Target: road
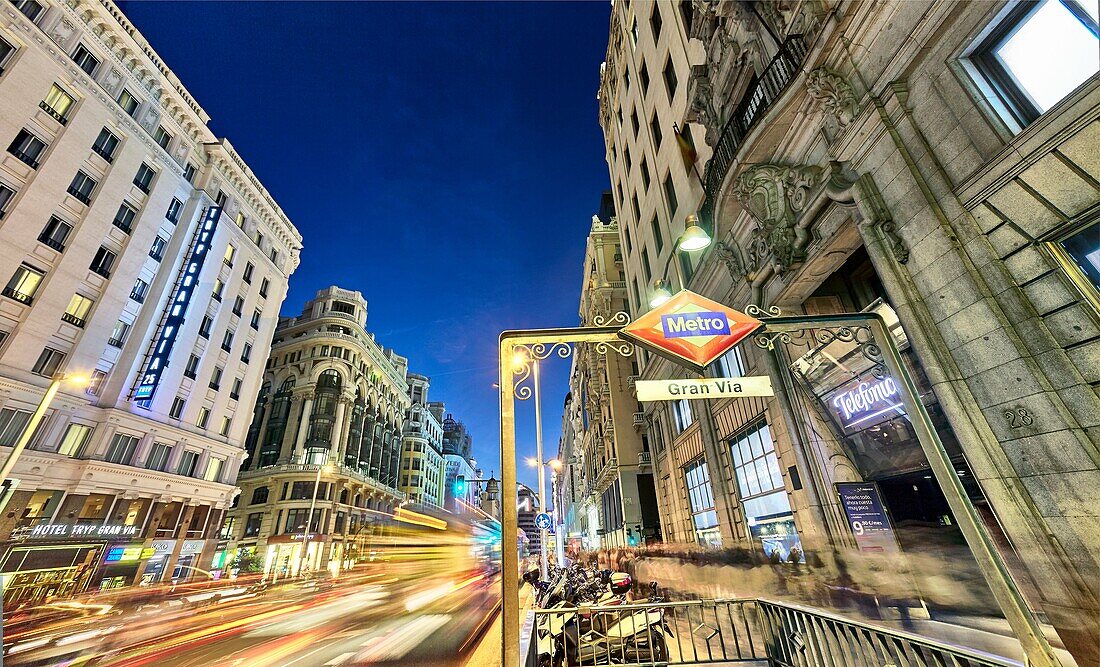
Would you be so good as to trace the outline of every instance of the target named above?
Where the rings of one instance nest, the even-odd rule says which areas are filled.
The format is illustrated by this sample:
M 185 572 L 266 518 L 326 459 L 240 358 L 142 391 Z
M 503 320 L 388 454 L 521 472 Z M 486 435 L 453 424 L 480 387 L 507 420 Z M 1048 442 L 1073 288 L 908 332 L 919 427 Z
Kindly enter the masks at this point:
M 224 598 L 202 600 L 197 604 L 176 601 L 147 608 L 76 620 L 6 636 L 4 665 L 50 665 L 55 664 L 122 667 L 153 665 L 158 667 L 265 666 L 305 667 L 388 663 L 463 667 L 498 614 L 499 579 L 476 575 L 457 581 L 428 581 L 411 584 L 374 576 L 322 588 L 314 585 L 293 584 L 272 588 L 259 595 L 241 589 Z

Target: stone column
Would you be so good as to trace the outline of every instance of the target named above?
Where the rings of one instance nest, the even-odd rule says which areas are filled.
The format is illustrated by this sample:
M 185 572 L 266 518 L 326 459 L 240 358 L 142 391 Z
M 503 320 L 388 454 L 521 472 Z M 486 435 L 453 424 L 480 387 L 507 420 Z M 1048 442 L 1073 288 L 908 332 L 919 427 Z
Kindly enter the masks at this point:
M 296 394 L 292 394 L 286 422 L 280 445 L 280 461 L 285 461 L 288 456 L 293 460 L 293 454 L 297 451 L 295 420 L 301 417 L 303 407 L 304 397 Z
M 374 411 L 367 407 L 364 411 L 363 425 L 361 430 L 358 454 L 359 466 L 361 470 L 368 474 L 370 470 L 371 446 L 376 421 Z
M 139 442 L 134 455 L 134 466 L 143 468 L 149 454 L 154 442 L 155 436 L 152 432 L 146 434 Z
M 312 412 L 313 396 L 308 396 L 304 400 L 296 436 L 294 443 L 293 458 L 293 462 L 300 463 L 304 461 L 304 446 L 307 435 L 310 418 Z
M 348 399 L 342 395 L 337 401 L 334 421 L 330 436 L 330 445 L 329 462 L 336 461 L 339 457 L 340 444 L 343 440 L 346 424 L 345 416 Z M 340 461 L 341 466 L 344 461 Z

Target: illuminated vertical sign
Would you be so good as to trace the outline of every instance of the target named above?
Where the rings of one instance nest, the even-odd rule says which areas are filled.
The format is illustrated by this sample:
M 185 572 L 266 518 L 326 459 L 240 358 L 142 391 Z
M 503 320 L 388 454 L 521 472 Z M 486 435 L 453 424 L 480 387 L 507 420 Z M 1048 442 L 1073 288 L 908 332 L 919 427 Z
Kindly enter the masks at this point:
M 156 390 L 170 357 L 180 329 L 184 322 L 187 309 L 198 285 L 198 278 L 210 248 L 217 223 L 223 210 L 220 206 L 211 206 L 206 209 L 192 242 L 192 246 L 173 295 L 168 303 L 162 326 L 150 349 L 146 369 L 134 391 L 133 397 L 139 400 L 150 399 Z

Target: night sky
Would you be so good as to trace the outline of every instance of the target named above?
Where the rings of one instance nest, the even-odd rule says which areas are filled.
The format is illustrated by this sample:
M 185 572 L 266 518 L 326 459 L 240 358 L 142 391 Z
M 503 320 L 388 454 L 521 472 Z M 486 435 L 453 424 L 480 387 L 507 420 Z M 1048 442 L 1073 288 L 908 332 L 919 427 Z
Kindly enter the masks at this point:
M 496 339 L 503 329 L 576 325 L 585 235 L 608 179 L 597 115 L 598 74 L 606 44 L 610 3 L 412 3 L 124 2 L 119 5 L 211 117 L 212 131 L 229 139 L 305 237 L 301 264 L 293 276 L 282 314 L 297 314 L 315 291 L 333 284 L 363 292 L 368 302 L 368 327 L 383 344 L 410 358 L 410 370 L 431 376 L 430 400 L 439 400 L 472 430 L 479 466 L 499 477 L 498 395 L 496 389 Z M 546 458 L 556 453 L 568 362 L 560 361 L 543 371 Z M 520 457 L 534 454 L 534 423 L 522 418 L 519 427 Z M 521 464 L 520 479 L 534 485 L 534 472 Z

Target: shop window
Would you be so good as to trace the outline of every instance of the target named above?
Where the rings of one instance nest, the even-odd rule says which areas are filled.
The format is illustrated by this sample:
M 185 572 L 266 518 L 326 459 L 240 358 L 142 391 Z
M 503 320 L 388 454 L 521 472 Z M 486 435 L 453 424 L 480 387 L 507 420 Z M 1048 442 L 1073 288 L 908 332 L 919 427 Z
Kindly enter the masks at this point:
M 1039 117 L 1100 70 L 1100 38 L 1097 3 L 1093 0 L 1042 0 L 1038 2 L 1019 2 L 1001 16 L 968 56 L 967 65 L 1004 120 L 1017 131 Z
M 721 547 L 721 540 L 713 491 L 705 458 L 701 457 L 686 465 L 683 469 L 692 517 L 693 528 L 698 543 L 705 546 Z

